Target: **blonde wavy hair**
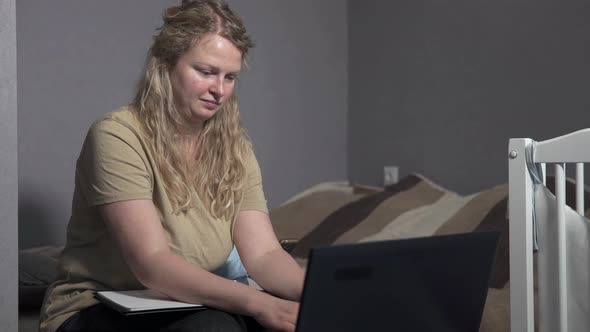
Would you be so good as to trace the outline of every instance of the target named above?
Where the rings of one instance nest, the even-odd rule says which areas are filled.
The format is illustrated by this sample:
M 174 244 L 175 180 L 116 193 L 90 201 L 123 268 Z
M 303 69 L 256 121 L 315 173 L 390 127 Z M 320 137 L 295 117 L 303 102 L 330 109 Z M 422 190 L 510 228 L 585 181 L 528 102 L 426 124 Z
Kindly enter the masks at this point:
M 254 45 L 240 18 L 232 12 L 228 5 L 222 0 L 198 0 L 196 1 L 183 1 L 181 5 L 166 9 L 163 14 L 163 25 L 158 30 L 147 56 L 145 72 L 139 84 L 132 105 L 136 115 L 142 126 L 143 134 L 149 143 L 158 168 L 162 175 L 164 185 L 176 213 L 184 212 L 192 206 L 194 190 L 205 206 L 214 217 L 232 220 L 236 214 L 247 176 L 245 166 L 246 159 L 252 151 L 251 143 L 241 126 L 236 95 L 229 97 L 215 116 L 205 122 L 197 140 L 198 154 L 187 158 L 179 143 L 178 130 L 185 122 L 175 105 L 169 73 L 180 57 L 187 52 L 207 34 L 215 33 L 231 41 L 241 52 L 243 62 L 248 52 Z

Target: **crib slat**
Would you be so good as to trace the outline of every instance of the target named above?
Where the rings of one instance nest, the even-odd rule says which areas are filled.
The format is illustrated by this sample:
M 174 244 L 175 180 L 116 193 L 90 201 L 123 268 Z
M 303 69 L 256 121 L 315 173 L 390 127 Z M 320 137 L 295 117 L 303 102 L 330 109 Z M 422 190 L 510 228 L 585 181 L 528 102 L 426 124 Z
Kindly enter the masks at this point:
M 555 165 L 555 187 L 557 202 L 557 221 L 558 267 L 559 293 L 559 320 L 560 332 L 568 332 L 567 315 L 567 276 L 566 269 L 567 265 L 566 258 L 566 239 L 565 216 L 565 204 L 566 200 L 565 183 L 566 179 L 565 172 L 565 164 L 561 163 Z
M 546 163 L 541 163 L 542 173 L 542 181 L 544 186 L 546 186 Z
M 576 210 L 580 215 L 584 215 L 585 211 L 584 202 L 584 163 L 576 163 Z

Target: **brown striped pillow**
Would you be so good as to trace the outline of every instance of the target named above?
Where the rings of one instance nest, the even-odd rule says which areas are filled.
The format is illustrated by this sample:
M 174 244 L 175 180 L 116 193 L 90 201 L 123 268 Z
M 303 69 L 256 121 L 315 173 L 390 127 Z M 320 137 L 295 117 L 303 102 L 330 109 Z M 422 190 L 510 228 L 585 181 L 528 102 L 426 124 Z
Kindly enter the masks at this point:
M 306 190 L 303 195 L 298 195 L 293 199 L 275 209 L 271 209 L 269 213 L 278 239 L 300 239 L 310 232 L 330 214 L 344 206 L 361 198 L 374 193 L 380 192 L 382 189 L 371 187 L 366 187 L 351 185 L 345 186 L 325 186 L 326 188 L 315 190 Z
M 508 187 L 504 185 L 474 195 L 462 196 L 447 190 L 418 174 L 414 174 L 404 178 L 399 182 L 382 190 L 365 192 L 348 193 L 333 190 L 317 191 L 302 197 L 271 211 L 271 218 L 279 239 L 294 239 L 298 241 L 290 253 L 304 265 L 310 249 L 316 246 L 384 240 L 488 230 L 499 230 L 503 232 L 501 243 L 507 243 L 506 196 Z M 497 263 L 503 266 L 494 268 L 493 287 L 502 287 L 507 279 L 507 251 L 502 247 L 498 252 Z

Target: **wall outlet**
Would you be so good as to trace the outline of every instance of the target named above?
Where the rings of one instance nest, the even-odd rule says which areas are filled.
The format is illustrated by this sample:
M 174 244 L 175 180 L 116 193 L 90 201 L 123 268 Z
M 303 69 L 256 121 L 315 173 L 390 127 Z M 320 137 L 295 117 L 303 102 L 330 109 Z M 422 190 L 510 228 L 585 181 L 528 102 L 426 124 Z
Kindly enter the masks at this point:
M 384 166 L 383 177 L 383 182 L 384 186 L 388 186 L 397 183 L 399 180 L 399 168 L 396 166 Z

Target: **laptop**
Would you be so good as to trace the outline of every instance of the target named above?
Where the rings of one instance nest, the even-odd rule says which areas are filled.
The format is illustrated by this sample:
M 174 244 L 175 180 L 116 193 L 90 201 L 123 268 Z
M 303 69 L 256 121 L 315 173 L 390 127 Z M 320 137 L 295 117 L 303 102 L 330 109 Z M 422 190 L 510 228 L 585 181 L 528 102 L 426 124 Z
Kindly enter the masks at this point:
M 473 332 L 479 330 L 492 267 L 499 236 L 499 232 L 478 232 L 470 233 L 365 243 L 313 248 L 310 253 L 296 332 L 335 331 L 343 332 L 376 331 L 406 331 Z

